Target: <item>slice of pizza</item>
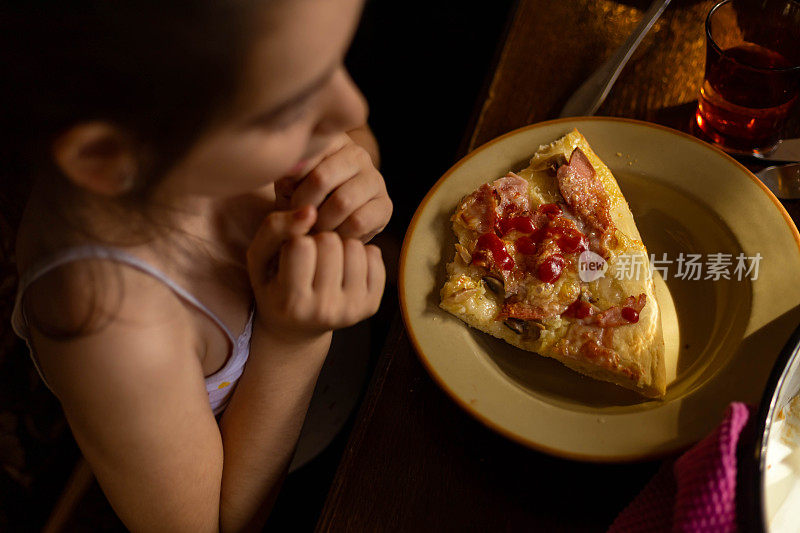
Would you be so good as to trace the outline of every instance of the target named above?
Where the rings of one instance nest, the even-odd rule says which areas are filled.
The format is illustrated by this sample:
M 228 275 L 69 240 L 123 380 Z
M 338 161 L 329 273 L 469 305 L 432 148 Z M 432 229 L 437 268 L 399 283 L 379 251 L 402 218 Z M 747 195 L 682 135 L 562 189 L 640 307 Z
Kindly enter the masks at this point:
M 469 325 L 523 349 L 553 358 L 585 375 L 637 391 L 644 396 L 662 398 L 666 390 L 663 334 L 647 253 L 631 213 L 613 175 L 576 129 L 560 139 L 539 149 L 525 169 L 481 186 L 462 200 L 451 219 L 457 239 L 455 257 L 447 267 L 447 280 L 441 291 L 441 307 Z

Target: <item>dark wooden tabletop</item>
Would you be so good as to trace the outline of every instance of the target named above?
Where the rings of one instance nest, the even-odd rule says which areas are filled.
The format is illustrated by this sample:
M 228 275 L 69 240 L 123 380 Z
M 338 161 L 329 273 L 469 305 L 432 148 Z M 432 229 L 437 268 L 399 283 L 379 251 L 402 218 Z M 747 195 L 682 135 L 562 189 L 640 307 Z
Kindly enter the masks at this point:
M 555 458 L 520 446 L 492 432 L 459 408 L 428 376 L 415 354 L 398 314 L 390 332 L 318 524 L 319 531 L 453 531 L 538 530 L 604 531 L 662 465 L 660 461 L 626 464 L 590 464 Z M 461 147 L 464 153 L 512 129 L 556 117 L 571 93 L 626 39 L 650 1 L 570 0 L 520 0 L 513 13 L 484 97 L 480 101 Z M 714 1 L 674 0 L 634 54 L 598 114 L 641 119 L 688 131 L 703 73 L 705 55 L 703 21 Z M 798 202 L 785 203 L 796 224 L 800 218 Z M 799 122 L 795 116 L 787 129 L 789 134 L 800 135 Z

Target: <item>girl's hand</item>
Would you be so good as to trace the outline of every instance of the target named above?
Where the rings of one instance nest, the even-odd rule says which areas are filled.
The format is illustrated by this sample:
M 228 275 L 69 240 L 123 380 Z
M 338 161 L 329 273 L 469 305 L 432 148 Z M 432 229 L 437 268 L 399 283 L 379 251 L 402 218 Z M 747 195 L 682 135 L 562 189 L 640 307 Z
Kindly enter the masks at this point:
M 318 217 L 314 230 L 319 231 L 336 231 L 343 239 L 354 238 L 366 242 L 384 229 L 390 219 L 393 207 L 388 195 L 383 177 L 374 165 L 368 151 L 346 134 L 341 134 L 308 173 L 299 177 L 286 177 L 275 184 L 279 208 L 296 208 L 303 205 L 311 205 L 318 208 Z
M 256 299 L 258 325 L 276 337 L 286 341 L 304 341 L 331 330 L 350 326 L 374 314 L 378 309 L 385 282 L 385 272 L 380 251 L 376 246 L 366 245 L 355 239 L 343 239 L 339 234 L 327 231 L 310 236 L 306 234 L 318 221 L 316 209 L 306 206 L 293 211 L 275 211 L 267 217 L 254 238 L 247 255 L 248 271 Z

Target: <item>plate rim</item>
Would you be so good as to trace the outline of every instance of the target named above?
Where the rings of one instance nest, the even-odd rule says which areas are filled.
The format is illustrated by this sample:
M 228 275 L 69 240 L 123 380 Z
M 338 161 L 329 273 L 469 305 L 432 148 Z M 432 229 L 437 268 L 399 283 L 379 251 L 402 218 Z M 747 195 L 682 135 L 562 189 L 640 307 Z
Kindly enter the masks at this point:
M 745 172 L 747 176 L 759 186 L 777 208 L 791 232 L 800 253 L 800 233 L 791 217 L 777 198 L 749 169 L 719 148 L 687 133 L 658 124 L 630 118 L 618 117 L 584 116 L 560 118 L 534 123 L 515 129 L 485 142 L 460 158 L 434 183 L 420 202 L 409 223 L 404 236 L 398 263 L 398 289 L 401 315 L 407 335 L 417 356 L 434 382 L 460 407 L 474 418 L 490 429 L 517 443 L 540 452 L 565 459 L 596 463 L 641 462 L 670 456 L 675 453 L 689 448 L 692 444 L 653 453 L 612 455 L 595 455 L 570 452 L 548 446 L 515 433 L 496 423 L 473 408 L 469 403 L 458 396 L 434 369 L 431 363 L 424 354 L 421 345 L 409 323 L 409 315 L 404 288 L 406 284 L 405 276 L 408 253 L 409 236 L 415 228 L 423 211 L 440 186 L 459 168 L 478 153 L 507 138 L 531 129 L 555 124 L 579 121 L 626 123 L 634 126 L 651 128 L 690 140 L 719 155 Z

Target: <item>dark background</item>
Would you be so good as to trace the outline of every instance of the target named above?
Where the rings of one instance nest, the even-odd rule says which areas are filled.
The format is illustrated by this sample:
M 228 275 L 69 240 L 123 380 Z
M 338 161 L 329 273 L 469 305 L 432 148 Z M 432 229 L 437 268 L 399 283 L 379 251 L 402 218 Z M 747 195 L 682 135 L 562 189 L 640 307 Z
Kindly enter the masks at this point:
M 464 133 L 473 119 L 473 112 L 485 89 L 488 74 L 513 0 L 488 0 L 472 2 L 369 0 L 362 21 L 347 60 L 348 68 L 370 103 L 370 123 L 381 147 L 382 169 L 396 212 L 383 240 L 388 270 L 394 272 L 400 242 L 414 210 L 432 183 L 455 162 Z M 0 531 L 38 531 L 44 523 L 80 455 L 55 399 L 38 379 L 25 350 L 7 326 L 2 331 L 0 358 L 0 515 Z M 288 478 L 269 523 L 270 530 L 310 531 L 316 523 L 355 417 L 354 412 L 344 430 L 322 455 Z M 123 529 L 95 482 L 68 522 L 67 531 L 106 531 Z M 380 314 L 372 320 L 373 335 L 372 362 L 376 360 L 396 309 L 396 285 L 389 283 Z M 6 299 L 14 292 L 4 291 L 0 294 Z
M 416 207 L 434 181 L 453 164 L 476 103 L 481 94 L 513 0 L 484 0 L 480 2 L 373 0 L 366 6 L 362 22 L 347 59 L 347 64 L 354 78 L 368 99 L 371 111 L 369 121 L 381 146 L 382 169 L 396 208 L 391 229 L 401 239 Z

